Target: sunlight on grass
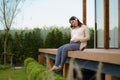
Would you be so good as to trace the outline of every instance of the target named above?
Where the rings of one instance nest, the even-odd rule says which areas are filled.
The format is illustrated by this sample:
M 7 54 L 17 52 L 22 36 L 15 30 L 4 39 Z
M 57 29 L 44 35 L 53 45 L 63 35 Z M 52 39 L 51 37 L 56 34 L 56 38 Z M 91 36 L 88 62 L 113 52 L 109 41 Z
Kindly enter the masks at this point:
M 27 80 L 27 75 L 24 69 L 17 69 L 19 70 L 15 69 L 8 69 L 6 70 L 0 70 L 0 80 Z

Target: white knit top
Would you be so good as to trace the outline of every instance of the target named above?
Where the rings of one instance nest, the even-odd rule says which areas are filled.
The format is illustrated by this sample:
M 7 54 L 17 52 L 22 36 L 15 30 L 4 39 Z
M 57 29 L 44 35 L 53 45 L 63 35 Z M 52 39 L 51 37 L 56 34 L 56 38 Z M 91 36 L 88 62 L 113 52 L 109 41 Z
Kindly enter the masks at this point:
M 77 38 L 78 39 L 79 39 L 81 43 L 80 48 L 80 49 L 87 46 L 87 42 L 90 38 L 90 35 L 88 27 L 86 25 L 82 25 L 81 27 L 71 29 L 71 41 L 72 41 Z

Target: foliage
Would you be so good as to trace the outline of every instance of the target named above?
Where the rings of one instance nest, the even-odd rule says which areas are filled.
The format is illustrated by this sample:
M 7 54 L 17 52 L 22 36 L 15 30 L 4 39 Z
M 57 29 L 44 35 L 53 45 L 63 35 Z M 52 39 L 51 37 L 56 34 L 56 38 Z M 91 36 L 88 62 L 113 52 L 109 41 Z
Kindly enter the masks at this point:
M 30 57 L 24 60 L 24 66 L 26 67 L 30 62 L 35 61 L 33 58 Z
M 1 0 L 0 3 L 0 23 L 1 25 L 4 29 L 4 34 L 5 32 L 4 36 L 3 41 L 4 39 L 3 44 L 4 42 L 4 46 L 3 50 L 4 48 L 3 54 L 4 52 L 4 64 L 6 64 L 6 62 L 7 58 L 5 54 L 8 54 L 8 52 L 11 46 L 8 46 L 8 39 L 10 30 L 15 18 L 18 13 L 18 10 L 21 8 L 17 6 L 20 6 L 20 4 L 22 0 L 17 0 L 13 1 L 9 0 Z
M 38 48 L 42 47 L 43 45 L 43 41 L 41 37 L 41 31 L 40 33 L 41 30 L 37 28 L 32 31 L 26 32 L 25 31 L 21 31 L 19 35 L 16 31 L 15 34 L 14 38 L 15 36 L 14 46 L 14 52 L 13 52 L 15 55 L 14 60 L 15 62 L 14 63 L 18 62 L 22 63 L 26 57 L 35 57 L 33 58 L 37 59 L 38 52 Z
M 63 36 L 63 44 L 69 43 L 70 41 L 70 33 L 68 34 L 65 32 Z
M 64 80 L 66 79 L 61 76 L 52 72 L 52 71 L 48 69 L 44 66 L 39 64 L 39 63 L 34 60 L 34 61 L 28 63 L 28 64 L 25 69 L 26 69 L 26 71 L 28 75 L 28 79 L 33 80 Z M 26 59 L 27 59 L 27 58 L 26 57 Z
M 8 39 L 8 51 L 13 54 L 14 54 L 13 61 L 15 65 L 19 65 L 23 63 L 23 62 L 26 58 L 31 57 L 37 60 L 37 57 L 39 53 L 38 54 L 38 49 L 41 48 L 57 48 L 62 45 L 68 43 L 69 43 L 70 39 L 70 35 L 69 28 L 64 28 L 60 29 L 55 27 L 56 28 L 47 28 L 49 29 L 45 28 L 45 29 L 36 28 L 32 30 L 12 30 Z M 88 48 L 93 48 L 94 46 L 94 31 L 91 27 L 90 29 L 90 34 L 91 36 L 89 41 L 88 42 Z M 4 35 L 1 30 L 0 35 L 0 53 L 3 52 L 3 41 Z M 0 61 L 2 61 L 4 60 L 0 58 Z M 9 60 L 8 58 L 7 60 Z
M 7 45 L 7 51 L 10 52 L 12 51 L 13 47 L 13 36 L 9 33 L 8 42 L 7 43 L 8 47 Z M 1 46 L 0 49 L 2 53 L 3 51 L 3 47 L 5 34 L 3 33 L 1 33 L 0 36 L 0 42 Z
M 12 69 L 0 70 L 0 80 L 28 80 L 27 77 L 27 75 L 24 69 L 24 68 L 20 69 Z
M 11 67 L 11 65 L 0 65 L 0 70 L 4 70 L 12 68 Z
M 0 51 L 1 53 L 3 49 L 2 40 L 2 33 L 0 33 Z
M 90 40 L 88 42 L 87 47 L 90 48 L 94 48 L 94 32 L 93 28 L 90 28 Z
M 63 44 L 62 41 L 63 43 L 63 36 L 62 32 L 60 32 L 58 28 L 55 28 L 50 31 L 52 32 L 49 32 L 46 38 L 45 43 L 45 47 L 50 48 L 56 48 Z

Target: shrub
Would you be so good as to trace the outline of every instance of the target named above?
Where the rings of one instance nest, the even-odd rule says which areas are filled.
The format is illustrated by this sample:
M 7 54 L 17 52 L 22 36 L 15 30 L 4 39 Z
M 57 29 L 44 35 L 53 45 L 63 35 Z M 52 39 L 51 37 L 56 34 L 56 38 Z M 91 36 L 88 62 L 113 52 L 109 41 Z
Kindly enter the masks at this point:
M 3 70 L 11 68 L 11 65 L 0 65 L 0 70 Z
M 25 66 L 27 68 L 25 68 L 28 75 L 28 79 L 31 80 L 64 80 L 66 79 L 60 76 L 61 75 L 56 74 L 50 70 L 45 67 L 46 66 L 40 65 L 37 61 L 33 60 L 35 61 L 28 62 L 30 63 Z M 29 59 L 25 59 L 29 61 L 30 57 Z
M 28 67 L 27 66 L 30 62 L 35 61 L 33 58 L 30 57 L 24 60 L 24 67 Z

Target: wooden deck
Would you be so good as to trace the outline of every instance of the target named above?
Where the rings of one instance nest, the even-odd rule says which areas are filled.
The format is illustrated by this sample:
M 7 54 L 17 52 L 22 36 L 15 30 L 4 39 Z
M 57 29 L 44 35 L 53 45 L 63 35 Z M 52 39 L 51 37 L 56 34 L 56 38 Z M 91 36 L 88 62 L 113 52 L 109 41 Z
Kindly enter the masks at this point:
M 68 58 L 75 58 L 77 63 L 79 64 L 81 68 L 89 69 L 90 70 L 97 71 L 98 63 L 101 62 L 104 64 L 103 68 L 102 73 L 105 73 L 106 75 L 106 80 L 120 80 L 120 49 L 86 49 L 83 51 L 69 51 L 68 54 Z M 45 56 L 46 54 L 48 55 L 47 60 L 50 60 L 49 63 L 50 61 L 49 65 L 50 63 L 52 68 L 53 64 L 51 60 L 54 60 L 55 58 L 56 52 L 57 54 L 57 49 L 40 49 L 37 51 L 41 52 L 39 53 Z M 69 70 L 65 70 L 66 69 L 68 69 L 68 67 L 65 67 L 65 68 L 63 73 L 65 77 L 67 73 L 68 72 L 65 72 Z M 41 60 L 41 55 L 38 56 L 38 60 L 41 64 L 42 61 Z M 82 66 L 87 62 L 89 62 L 89 63 L 85 65 L 87 66 Z M 116 78 L 117 77 L 119 78 Z
M 81 59 L 91 60 L 95 61 L 104 62 L 116 64 L 120 65 L 120 49 L 86 49 L 83 51 L 69 51 L 68 53 L 68 57 L 76 58 Z M 57 51 L 57 49 L 39 49 L 39 52 L 52 54 L 56 55 Z

